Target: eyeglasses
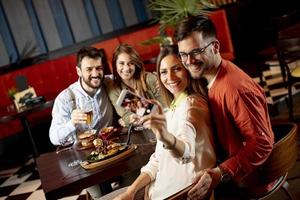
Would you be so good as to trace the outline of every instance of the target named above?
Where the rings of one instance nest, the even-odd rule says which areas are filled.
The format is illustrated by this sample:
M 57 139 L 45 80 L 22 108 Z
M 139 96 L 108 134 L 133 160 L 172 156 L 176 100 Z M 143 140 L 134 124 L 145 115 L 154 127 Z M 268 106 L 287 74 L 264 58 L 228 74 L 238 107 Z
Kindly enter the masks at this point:
M 208 47 L 213 43 L 216 41 L 211 41 L 211 42 L 206 45 L 206 46 L 202 48 L 198 48 L 194 49 L 188 53 L 183 52 L 179 52 L 179 57 L 182 62 L 186 62 L 188 58 L 189 55 L 192 58 L 194 58 L 199 55 L 204 53 L 207 47 Z

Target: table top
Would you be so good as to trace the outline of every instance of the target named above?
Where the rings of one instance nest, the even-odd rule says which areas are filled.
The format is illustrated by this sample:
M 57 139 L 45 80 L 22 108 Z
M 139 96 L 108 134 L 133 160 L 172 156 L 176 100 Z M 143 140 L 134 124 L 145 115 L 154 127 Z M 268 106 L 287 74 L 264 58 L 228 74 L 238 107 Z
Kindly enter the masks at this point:
M 147 138 L 145 131 L 142 132 L 134 132 L 131 141 L 134 143 L 139 143 L 136 150 L 128 157 L 122 160 L 115 162 L 108 166 L 101 167 L 91 170 L 85 170 L 79 165 L 72 167 L 68 166 L 69 163 L 77 159 L 84 160 L 89 154 L 91 150 L 79 150 L 73 149 L 61 152 L 58 154 L 54 152 L 43 154 L 36 159 L 37 167 L 45 195 L 47 199 L 57 199 L 66 196 L 78 193 L 83 189 L 96 184 L 100 184 L 114 177 L 116 177 L 128 172 L 138 169 L 145 165 L 148 161 L 155 148 L 155 143 L 146 142 Z M 143 139 L 138 141 L 134 137 Z M 141 144 L 141 140 L 143 140 Z
M 5 116 L 1 116 L 0 121 L 0 123 L 6 123 L 13 120 L 20 118 L 25 117 L 29 114 L 35 112 L 36 112 L 52 107 L 54 103 L 54 100 L 47 100 L 49 101 L 39 103 L 35 105 L 30 107 L 27 109 L 20 112 L 15 112 L 17 111 L 12 112 L 8 112 Z

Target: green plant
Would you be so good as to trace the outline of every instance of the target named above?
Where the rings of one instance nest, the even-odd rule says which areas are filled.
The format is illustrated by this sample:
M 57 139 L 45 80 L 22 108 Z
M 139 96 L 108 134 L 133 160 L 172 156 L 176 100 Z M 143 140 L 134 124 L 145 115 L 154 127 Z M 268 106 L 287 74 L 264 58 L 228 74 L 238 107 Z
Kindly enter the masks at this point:
M 166 29 L 169 27 L 173 27 L 180 22 L 179 21 L 186 17 L 190 15 L 196 15 L 202 13 L 208 14 L 211 11 L 209 10 L 217 7 L 208 0 L 150 0 L 148 7 L 153 12 L 154 18 L 154 22 L 159 22 L 159 35 L 155 38 L 149 39 L 152 41 L 144 41 L 143 43 L 144 45 L 153 44 L 154 42 L 158 42 L 162 44 L 168 43 L 169 40 L 165 40 L 166 34 Z
M 8 92 L 8 97 L 13 100 L 14 99 L 14 95 L 18 92 L 17 91 L 16 87 L 13 87 L 9 89 Z

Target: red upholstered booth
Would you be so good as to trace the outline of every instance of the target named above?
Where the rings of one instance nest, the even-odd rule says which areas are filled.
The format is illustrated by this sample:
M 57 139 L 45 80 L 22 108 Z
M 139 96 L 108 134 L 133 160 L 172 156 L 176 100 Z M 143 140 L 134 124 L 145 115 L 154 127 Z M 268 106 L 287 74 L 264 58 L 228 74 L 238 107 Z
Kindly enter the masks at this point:
M 47 99 L 54 99 L 58 93 L 68 86 L 68 85 L 77 80 L 77 76 L 75 68 L 76 64 L 76 59 L 75 54 L 59 58 L 42 62 L 25 68 L 1 75 L 0 76 L 0 116 L 4 116 L 7 111 L 7 106 L 13 102 L 9 98 L 7 93 L 9 89 L 15 86 L 15 77 L 18 75 L 23 75 L 27 77 L 29 85 L 33 87 L 38 95 L 43 96 Z M 127 43 L 134 46 L 141 56 L 145 61 L 156 57 L 159 52 L 159 45 L 142 46 L 140 43 L 141 42 L 158 35 L 158 25 L 152 25 L 137 31 L 118 36 L 118 37 L 111 38 L 92 45 L 98 48 L 104 48 L 109 64 L 111 61 L 113 52 L 118 45 L 122 43 Z M 211 13 L 211 17 L 217 27 L 219 40 L 221 44 L 221 53 L 223 57 L 230 60 L 234 60 L 234 52 L 226 15 L 224 10 L 218 10 Z M 22 130 L 19 120 L 16 120 L 6 124 L 0 124 L 0 139 L 19 132 Z M 38 114 L 33 114 L 30 118 L 30 123 L 34 123 L 39 120 L 45 115 L 50 115 L 50 111 L 46 111 Z M 155 68 L 155 64 L 145 66 L 148 71 L 153 71 Z

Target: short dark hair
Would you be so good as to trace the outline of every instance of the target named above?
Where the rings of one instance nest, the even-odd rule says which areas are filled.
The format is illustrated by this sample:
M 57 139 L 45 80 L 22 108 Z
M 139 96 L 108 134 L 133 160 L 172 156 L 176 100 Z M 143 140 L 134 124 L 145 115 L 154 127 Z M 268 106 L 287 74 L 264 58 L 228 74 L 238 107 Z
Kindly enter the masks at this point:
M 202 33 L 203 38 L 207 38 L 209 37 L 216 38 L 216 28 L 214 24 L 208 16 L 200 14 L 195 16 L 190 16 L 182 20 L 178 25 L 175 30 L 174 37 L 177 42 L 181 41 L 192 34 L 192 32 L 197 32 Z
M 81 67 L 81 62 L 84 57 L 87 57 L 95 59 L 100 58 L 101 58 L 102 60 L 103 56 L 102 52 L 98 49 L 94 47 L 83 47 L 78 51 L 77 56 L 77 65 L 80 69 Z

